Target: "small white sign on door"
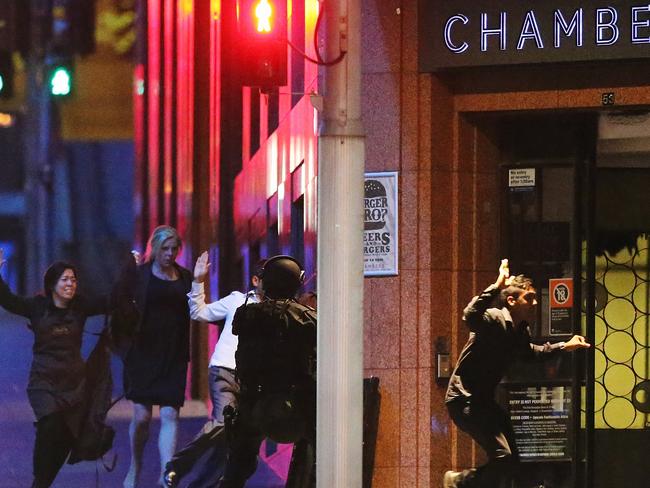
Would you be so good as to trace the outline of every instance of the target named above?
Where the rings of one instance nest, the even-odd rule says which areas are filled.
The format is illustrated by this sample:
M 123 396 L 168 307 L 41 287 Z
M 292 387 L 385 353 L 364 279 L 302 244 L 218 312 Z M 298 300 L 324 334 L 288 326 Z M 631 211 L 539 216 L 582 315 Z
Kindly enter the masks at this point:
M 520 169 L 509 169 L 508 175 L 509 177 L 509 188 L 534 187 L 535 185 L 535 168 L 522 168 Z

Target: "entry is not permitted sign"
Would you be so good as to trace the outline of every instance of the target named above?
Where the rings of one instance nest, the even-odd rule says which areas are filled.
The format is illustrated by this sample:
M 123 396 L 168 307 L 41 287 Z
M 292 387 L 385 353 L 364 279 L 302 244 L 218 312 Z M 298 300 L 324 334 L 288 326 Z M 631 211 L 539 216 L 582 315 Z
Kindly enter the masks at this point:
M 573 278 L 555 278 L 549 280 L 549 309 L 550 331 L 550 335 L 566 335 L 572 332 L 574 293 Z
M 507 402 L 516 442 L 521 460 L 525 462 L 554 461 L 568 461 L 572 459 L 571 445 L 572 433 L 572 389 L 567 386 L 543 386 L 535 384 L 507 385 Z

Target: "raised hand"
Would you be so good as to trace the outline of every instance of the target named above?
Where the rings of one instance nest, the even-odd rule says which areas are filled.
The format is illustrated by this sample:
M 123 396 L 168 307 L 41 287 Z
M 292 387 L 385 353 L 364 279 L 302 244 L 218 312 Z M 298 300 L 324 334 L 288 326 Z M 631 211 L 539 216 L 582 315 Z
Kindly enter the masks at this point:
M 210 264 L 208 258 L 208 252 L 204 251 L 197 259 L 194 269 L 194 280 L 199 283 L 204 282 L 209 270 Z
M 564 344 L 563 350 L 568 351 L 572 351 L 578 349 L 585 349 L 590 347 L 590 344 L 586 342 L 585 337 L 578 335 L 574 335 L 571 339 Z
M 132 250 L 131 253 L 135 262 L 136 265 L 140 265 L 142 262 L 142 255 L 136 250 Z
M 3 265 L 7 262 L 4 258 L 4 251 L 1 247 L 0 249 L 0 269 L 2 269 Z
M 507 287 L 510 283 L 510 276 L 509 263 L 507 257 L 501 260 L 499 268 L 499 275 L 495 283 L 498 288 L 503 288 Z

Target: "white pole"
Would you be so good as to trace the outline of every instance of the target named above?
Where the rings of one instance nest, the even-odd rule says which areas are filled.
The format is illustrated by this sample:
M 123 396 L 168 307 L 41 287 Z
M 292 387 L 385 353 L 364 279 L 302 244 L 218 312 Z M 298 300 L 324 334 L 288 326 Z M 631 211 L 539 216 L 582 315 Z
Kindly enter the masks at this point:
M 363 418 L 362 391 L 363 369 L 363 206 L 364 134 L 361 122 L 360 93 L 360 0 L 326 0 L 325 7 L 327 61 L 336 58 L 341 50 L 348 51 L 342 62 L 324 69 L 323 108 L 319 139 L 318 188 L 318 334 L 317 488 L 360 488 L 362 484 L 362 448 Z

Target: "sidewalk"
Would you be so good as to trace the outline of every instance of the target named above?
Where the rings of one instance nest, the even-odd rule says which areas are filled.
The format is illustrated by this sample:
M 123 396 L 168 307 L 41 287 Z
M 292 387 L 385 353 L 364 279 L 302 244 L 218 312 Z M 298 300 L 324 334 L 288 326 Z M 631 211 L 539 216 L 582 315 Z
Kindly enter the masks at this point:
M 31 482 L 32 464 L 32 453 L 34 438 L 33 415 L 28 403 L 25 391 L 31 358 L 32 334 L 25 326 L 24 319 L 7 314 L 0 309 L 0 389 L 2 396 L 0 403 L 0 488 L 28 488 Z M 128 469 L 130 455 L 128 433 L 131 410 L 130 402 L 122 400 L 109 413 L 109 423 L 116 431 L 114 451 L 117 455 L 117 464 L 113 472 L 106 472 L 100 463 L 85 462 L 74 465 L 64 465 L 52 488 L 121 488 L 123 479 Z M 276 446 L 263 444 L 257 473 L 247 483 L 247 488 L 283 488 L 291 450 L 289 445 Z M 159 476 L 159 464 L 157 442 L 159 427 L 158 411 L 155 407 L 149 440 L 145 451 L 140 488 L 156 488 Z M 179 448 L 191 439 L 202 426 L 206 418 L 206 409 L 201 401 L 187 402 L 181 411 L 179 434 Z M 113 368 L 115 384 L 121 385 L 121 368 L 116 360 Z M 94 327 L 100 322 L 96 321 L 89 326 Z

